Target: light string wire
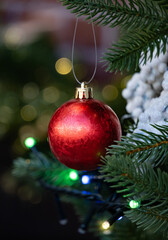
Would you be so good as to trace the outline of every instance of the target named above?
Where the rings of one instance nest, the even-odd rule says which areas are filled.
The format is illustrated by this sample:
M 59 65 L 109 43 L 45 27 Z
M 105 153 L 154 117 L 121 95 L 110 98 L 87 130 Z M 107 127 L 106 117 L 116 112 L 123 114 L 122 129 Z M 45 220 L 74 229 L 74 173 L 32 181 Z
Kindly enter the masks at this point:
M 78 24 L 78 19 L 77 17 L 76 22 L 73 36 L 72 49 L 72 71 L 75 79 L 80 85 L 81 83 L 78 79 L 75 73 L 74 66 L 74 53 L 75 43 L 76 35 Z M 93 74 L 89 81 L 88 81 L 84 83 L 89 84 L 93 79 L 96 73 L 97 69 L 97 47 L 96 38 L 94 26 L 93 22 L 91 22 L 92 26 L 93 38 L 94 38 L 95 54 L 95 66 Z M 91 13 L 90 12 L 91 21 L 92 19 Z

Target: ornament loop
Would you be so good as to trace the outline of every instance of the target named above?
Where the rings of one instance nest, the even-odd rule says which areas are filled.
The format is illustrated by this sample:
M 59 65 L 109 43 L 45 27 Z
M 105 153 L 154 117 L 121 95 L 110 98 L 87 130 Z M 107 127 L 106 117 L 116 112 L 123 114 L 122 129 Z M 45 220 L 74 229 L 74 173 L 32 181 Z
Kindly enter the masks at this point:
M 74 66 L 74 50 L 75 42 L 76 34 L 78 23 L 78 19 L 77 17 L 74 31 L 73 39 L 72 48 L 72 70 L 75 80 L 80 84 L 82 84 L 78 79 L 75 73 Z M 92 29 L 94 41 L 95 51 L 95 66 L 93 74 L 89 81 L 86 82 L 86 84 L 89 84 L 93 79 L 96 73 L 97 67 L 97 48 L 96 39 L 94 27 L 93 22 L 91 23 L 92 25 Z M 91 14 L 90 12 L 91 20 L 92 18 Z

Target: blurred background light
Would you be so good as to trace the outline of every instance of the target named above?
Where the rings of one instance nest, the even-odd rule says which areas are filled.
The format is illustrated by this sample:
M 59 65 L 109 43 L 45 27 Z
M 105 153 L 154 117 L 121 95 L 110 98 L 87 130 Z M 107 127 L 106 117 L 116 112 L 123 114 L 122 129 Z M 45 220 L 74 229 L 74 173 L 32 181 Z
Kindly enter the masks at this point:
M 126 88 L 127 82 L 131 79 L 132 75 L 127 75 L 129 76 L 125 76 L 121 81 L 120 85 L 122 89 Z
M 43 91 L 43 98 L 46 102 L 51 103 L 52 103 L 56 102 L 59 98 L 60 94 L 59 95 L 59 90 L 55 87 L 53 86 L 52 86 L 45 88 Z
M 25 105 L 25 106 L 21 108 L 20 112 L 21 116 L 24 121 L 30 121 L 34 120 L 37 116 L 37 112 L 34 106 L 30 105 Z
M 34 99 L 38 96 L 39 92 L 39 88 L 37 84 L 33 82 L 28 82 L 30 83 L 25 84 L 23 88 L 23 96 L 26 100 L 30 100 Z
M 55 67 L 56 71 L 60 74 L 65 75 L 71 72 L 72 68 L 72 64 L 70 60 L 67 58 L 60 58 L 60 59 L 56 61 Z
M 104 99 L 108 101 L 112 101 L 116 99 L 118 96 L 118 91 L 116 87 L 112 85 L 107 85 L 103 88 L 102 93 L 102 95 Z
M 20 46 L 22 42 L 23 38 L 23 34 L 22 30 L 18 27 L 14 27 L 12 26 L 8 28 L 5 33 L 4 38 L 5 45 L 10 49 L 16 48 Z

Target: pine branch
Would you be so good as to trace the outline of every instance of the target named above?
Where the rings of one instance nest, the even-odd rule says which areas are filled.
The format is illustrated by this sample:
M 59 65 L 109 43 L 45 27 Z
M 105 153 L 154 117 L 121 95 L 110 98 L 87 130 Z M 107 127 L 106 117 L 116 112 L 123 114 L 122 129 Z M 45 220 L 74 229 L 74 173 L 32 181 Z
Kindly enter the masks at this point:
M 128 30 L 131 29 L 142 29 L 147 28 L 147 29 L 151 28 L 156 29 L 163 25 L 167 25 L 167 13 L 164 9 L 160 8 L 159 4 L 148 1 L 128 0 L 129 1 L 123 0 L 120 2 L 117 0 L 112 1 L 110 0 L 81 0 L 60 0 L 68 9 L 72 9 L 73 13 L 77 14 L 77 16 L 86 15 L 87 19 L 91 19 L 93 21 L 97 24 L 102 25 L 109 25 L 110 27 L 114 27 L 119 25 L 123 28 Z
M 164 8 L 168 9 L 168 4 L 167 0 L 149 0 L 151 1 L 158 4 L 160 7 L 164 7 Z
M 43 158 L 42 162 L 37 156 L 32 153 L 29 159 L 19 158 L 14 160 L 12 174 L 17 177 L 29 177 L 34 179 L 35 180 L 43 179 L 47 184 L 59 185 L 60 186 L 66 186 L 64 185 L 70 186 L 74 184 L 72 181 L 69 181 L 69 174 L 71 170 L 71 169 L 65 167 L 64 165 L 57 161 L 53 161 L 40 152 L 38 152 L 38 155 Z
M 108 154 L 114 154 L 119 155 L 121 154 L 130 156 L 130 158 L 138 159 L 138 162 L 148 162 L 148 161 L 156 166 L 165 163 L 168 159 L 168 126 L 166 125 L 162 126 L 156 125 L 151 125 L 156 129 L 157 129 L 158 133 L 155 133 L 144 130 L 140 130 L 143 132 L 141 133 L 133 133 L 128 136 L 122 137 L 122 141 L 118 143 L 120 144 L 111 146 L 108 150 Z
M 140 63 L 145 64 L 146 64 L 147 60 L 152 60 L 155 48 L 157 49 L 157 55 L 158 57 L 160 53 L 165 53 L 166 51 L 166 46 L 168 38 L 167 34 L 168 30 L 168 26 L 165 26 L 160 29 L 146 32 L 147 31 L 137 32 L 129 32 L 122 37 L 117 44 L 114 44 L 112 48 L 109 48 L 107 54 L 106 52 L 104 59 L 108 62 L 104 65 L 107 66 L 107 71 L 113 71 L 116 69 L 121 71 L 125 70 L 130 71 L 137 71 Z
M 155 210 L 150 210 L 152 209 L 147 210 L 143 208 L 138 208 L 140 209 L 136 209 L 130 210 L 125 212 L 125 214 L 131 221 L 136 223 L 139 226 L 137 227 L 142 227 L 144 230 L 151 229 L 153 232 L 154 233 L 160 230 L 162 230 L 164 233 L 168 231 L 168 215 L 162 214 L 161 213 Z
M 13 165 L 12 174 L 17 177 L 24 177 L 26 176 L 31 177 L 36 179 L 36 178 L 40 177 L 43 171 L 43 164 L 38 160 L 33 158 L 33 160 L 31 159 L 26 159 L 19 157 L 13 161 Z
M 161 53 L 166 53 L 166 46 L 168 35 L 168 27 L 167 18 L 168 20 L 167 4 L 165 0 L 156 1 L 154 0 L 145 0 L 141 1 L 137 0 L 120 0 L 122 1 L 114 0 L 103 0 L 61 0 L 68 9 L 72 9 L 72 12 L 77 14 L 77 16 L 86 15 L 88 19 L 98 24 L 103 25 L 108 25 L 111 27 L 120 26 L 124 31 L 127 30 L 127 32 L 121 39 L 118 43 L 113 45 L 108 51 L 103 58 L 106 62 L 105 66 L 107 71 L 121 71 L 125 70 L 130 71 L 138 71 L 140 63 L 146 64 L 147 60 L 152 60 L 155 48 L 157 49 L 157 56 Z
M 151 165 L 148 163 L 138 163 L 138 161 L 133 161 L 130 157 L 118 156 L 112 155 L 114 156 L 107 155 L 103 162 L 106 164 L 101 167 L 101 172 L 106 181 L 112 184 L 111 187 L 119 188 L 118 193 L 124 193 L 124 197 L 128 197 L 135 196 L 142 201 L 146 201 L 143 206 L 151 206 L 151 208 L 158 208 L 162 202 L 162 207 L 168 206 L 168 188 L 167 184 L 168 180 L 168 173 L 163 172 L 159 169 L 155 172 Z M 167 211 L 168 213 L 168 208 Z
M 158 231 L 161 227 L 168 228 L 168 188 L 167 184 L 168 180 L 168 174 L 158 169 L 155 171 L 150 164 L 144 163 L 139 164 L 137 161 L 132 161 L 132 159 L 128 157 L 120 156 L 109 156 L 108 154 L 104 160 L 105 165 L 101 166 L 101 172 L 106 180 L 105 181 L 109 182 L 113 188 L 118 188 L 117 193 L 123 193 L 125 197 L 132 198 L 136 200 L 141 201 L 141 208 L 137 209 L 126 211 L 126 215 L 131 221 L 136 222 L 139 226 L 144 228 L 145 230 L 149 228 Z

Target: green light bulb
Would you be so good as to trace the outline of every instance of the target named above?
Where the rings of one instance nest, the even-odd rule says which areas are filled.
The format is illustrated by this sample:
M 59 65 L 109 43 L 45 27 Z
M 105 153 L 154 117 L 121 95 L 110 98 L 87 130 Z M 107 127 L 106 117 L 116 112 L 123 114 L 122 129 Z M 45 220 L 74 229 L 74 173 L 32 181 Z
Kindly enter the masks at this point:
M 71 180 L 75 181 L 79 178 L 78 177 L 77 171 L 73 170 L 71 172 L 70 170 L 69 176 Z
M 130 208 L 134 209 L 140 207 L 140 201 L 131 200 L 129 203 Z
M 24 142 L 26 147 L 28 148 L 32 148 L 36 143 L 36 141 L 33 137 L 29 137 L 27 138 L 26 138 Z

